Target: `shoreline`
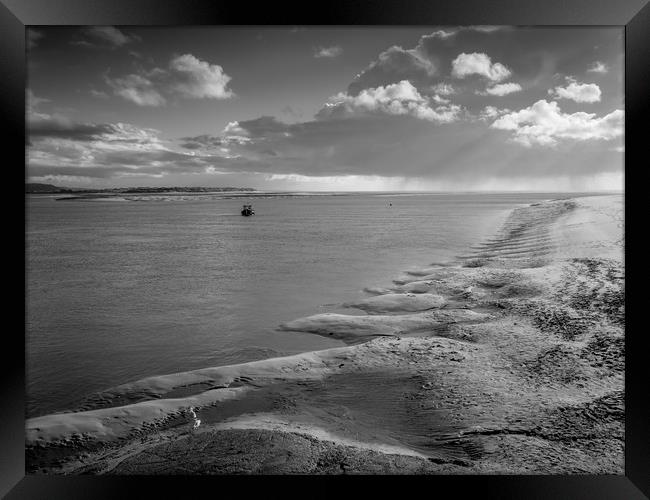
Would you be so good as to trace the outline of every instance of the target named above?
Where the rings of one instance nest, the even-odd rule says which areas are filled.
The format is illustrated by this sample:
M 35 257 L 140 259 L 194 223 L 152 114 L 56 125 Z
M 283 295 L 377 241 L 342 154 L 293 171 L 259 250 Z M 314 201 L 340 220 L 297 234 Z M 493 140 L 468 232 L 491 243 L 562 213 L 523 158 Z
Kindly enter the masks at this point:
M 220 473 L 603 473 L 623 474 L 623 334 L 622 195 L 605 195 L 537 203 L 514 210 L 500 231 L 455 261 L 406 271 L 387 289 L 367 289 L 368 299 L 344 305 L 366 315 L 318 314 L 281 324 L 282 331 L 329 336 L 343 340 L 348 346 L 240 364 L 148 378 L 95 394 L 78 412 L 35 417 L 26 421 L 27 470 L 31 473 L 75 474 L 84 472 L 117 474 Z M 194 406 L 202 425 L 194 432 L 186 408 Z M 177 460 L 179 452 L 195 458 Z M 228 442 L 230 453 L 219 452 Z

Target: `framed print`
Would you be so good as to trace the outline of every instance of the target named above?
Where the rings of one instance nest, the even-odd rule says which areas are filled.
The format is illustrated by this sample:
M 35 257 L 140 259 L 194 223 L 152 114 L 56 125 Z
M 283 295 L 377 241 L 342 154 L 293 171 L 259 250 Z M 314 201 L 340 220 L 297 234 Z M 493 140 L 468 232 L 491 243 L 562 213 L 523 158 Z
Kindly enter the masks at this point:
M 9 498 L 110 497 L 131 493 L 134 477 L 147 494 L 198 494 L 218 487 L 285 488 L 289 480 L 334 482 L 351 475 L 366 488 L 446 485 L 462 496 L 496 498 L 648 498 L 650 490 L 644 336 L 629 326 L 641 313 L 643 269 L 634 256 L 629 223 L 638 218 L 632 204 L 644 164 L 636 165 L 647 111 L 650 7 L 644 2 L 409 2 L 388 1 L 330 5 L 311 11 L 297 5 L 254 7 L 203 1 L 2 1 L 2 105 L 7 124 L 7 172 L 24 163 L 24 336 L 12 334 L 3 366 L 2 491 Z

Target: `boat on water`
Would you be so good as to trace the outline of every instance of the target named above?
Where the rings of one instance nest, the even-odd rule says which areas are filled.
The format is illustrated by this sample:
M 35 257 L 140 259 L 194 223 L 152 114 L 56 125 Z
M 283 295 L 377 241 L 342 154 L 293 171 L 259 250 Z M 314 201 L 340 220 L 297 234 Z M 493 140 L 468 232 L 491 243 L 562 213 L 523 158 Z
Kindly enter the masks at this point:
M 244 216 L 250 216 L 255 214 L 254 210 L 252 209 L 252 205 L 243 205 L 243 206 L 241 210 L 241 215 Z

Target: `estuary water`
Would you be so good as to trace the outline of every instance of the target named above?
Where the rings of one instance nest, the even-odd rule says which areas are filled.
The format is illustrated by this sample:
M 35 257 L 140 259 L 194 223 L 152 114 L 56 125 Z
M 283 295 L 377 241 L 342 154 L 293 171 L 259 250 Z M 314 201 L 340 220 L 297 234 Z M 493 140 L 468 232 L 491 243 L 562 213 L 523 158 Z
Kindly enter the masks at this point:
M 27 417 L 71 409 L 87 394 L 148 376 L 242 362 L 344 345 L 340 342 L 315 335 L 275 331 L 279 323 L 322 312 L 341 311 L 341 303 L 362 298 L 365 286 L 387 286 L 403 269 L 451 260 L 496 231 L 513 208 L 547 199 L 572 197 L 577 194 L 530 193 L 512 194 L 365 194 L 249 197 L 237 198 L 218 195 L 153 195 L 110 199 L 59 201 L 52 195 L 27 196 L 26 247 L 26 323 Z M 238 212 L 243 203 L 252 203 L 257 215 L 243 218 Z

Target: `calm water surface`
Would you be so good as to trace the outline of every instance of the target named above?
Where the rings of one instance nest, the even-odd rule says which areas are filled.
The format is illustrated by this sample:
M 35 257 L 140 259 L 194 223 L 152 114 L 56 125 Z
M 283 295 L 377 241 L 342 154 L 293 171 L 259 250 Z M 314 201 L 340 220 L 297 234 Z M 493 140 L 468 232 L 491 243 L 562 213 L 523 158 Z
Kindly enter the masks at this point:
M 448 260 L 465 252 L 468 246 L 495 232 L 513 207 L 545 199 L 571 196 L 548 194 L 487 194 L 365 195 L 225 199 L 212 196 L 152 197 L 145 201 L 59 201 L 47 196 L 27 197 L 27 412 L 29 417 L 71 408 L 86 394 L 148 376 L 241 362 L 343 345 L 338 341 L 314 335 L 274 331 L 278 324 L 303 316 L 337 310 L 337 304 L 362 297 L 364 286 L 386 286 L 405 268 Z M 240 217 L 238 210 L 244 202 L 253 204 L 257 214 L 253 217 Z

